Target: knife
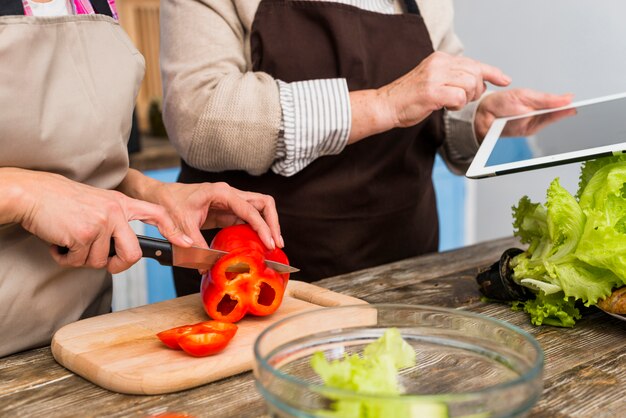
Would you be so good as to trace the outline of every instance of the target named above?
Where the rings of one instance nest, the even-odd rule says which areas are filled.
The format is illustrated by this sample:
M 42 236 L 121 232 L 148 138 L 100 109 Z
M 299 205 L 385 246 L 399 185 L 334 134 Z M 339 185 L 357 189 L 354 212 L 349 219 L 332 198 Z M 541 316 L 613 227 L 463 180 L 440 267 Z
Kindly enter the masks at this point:
M 228 252 L 219 250 L 196 247 L 190 247 L 186 248 L 175 245 L 166 240 L 139 235 L 137 235 L 140 247 L 142 251 L 142 257 L 154 259 L 162 265 L 204 270 L 210 269 L 221 256 L 228 254 Z M 299 269 L 277 262 L 269 260 L 265 260 L 266 265 L 280 273 L 293 273 L 299 271 Z M 113 241 L 110 246 L 109 257 L 116 255 Z M 69 251 L 67 247 L 59 247 L 59 254 L 65 254 Z

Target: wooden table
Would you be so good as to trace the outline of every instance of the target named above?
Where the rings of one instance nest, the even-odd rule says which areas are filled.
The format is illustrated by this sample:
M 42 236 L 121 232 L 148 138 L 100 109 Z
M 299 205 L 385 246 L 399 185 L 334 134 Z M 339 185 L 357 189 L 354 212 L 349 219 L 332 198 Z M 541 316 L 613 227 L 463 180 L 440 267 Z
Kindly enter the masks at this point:
M 597 311 L 592 311 L 572 329 L 531 326 L 525 313 L 513 312 L 505 305 L 481 303 L 475 280 L 477 271 L 498 259 L 503 250 L 517 244 L 514 239 L 502 239 L 449 252 L 424 256 L 320 281 L 318 285 L 375 303 L 389 302 L 459 307 L 505 320 L 526 330 L 536 337 L 545 351 L 544 394 L 530 416 L 543 417 L 626 417 L 626 323 Z M 183 412 L 198 417 L 256 417 L 265 415 L 264 401 L 256 391 L 252 374 L 246 373 L 187 391 L 159 396 L 132 396 L 113 393 L 96 386 L 58 365 L 51 356 L 50 349 L 45 347 L 0 359 L 0 417 L 73 416 L 142 417 L 163 412 Z

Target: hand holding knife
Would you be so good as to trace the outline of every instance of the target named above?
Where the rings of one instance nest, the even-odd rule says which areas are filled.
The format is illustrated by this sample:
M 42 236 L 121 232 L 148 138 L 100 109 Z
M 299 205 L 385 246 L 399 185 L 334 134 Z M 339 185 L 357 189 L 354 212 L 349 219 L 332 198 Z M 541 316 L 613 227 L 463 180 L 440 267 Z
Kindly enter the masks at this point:
M 207 270 L 211 268 L 219 258 L 229 253 L 225 251 L 195 247 L 181 247 L 171 243 L 167 240 L 149 237 L 141 235 L 137 235 L 143 258 L 150 258 L 156 260 L 160 264 L 166 266 L 174 266 L 193 269 L 203 270 Z M 293 273 L 300 270 L 285 264 L 269 260 L 265 260 L 266 265 L 280 273 Z M 112 240 L 109 252 L 110 257 L 116 255 L 114 244 Z M 59 254 L 65 254 L 70 250 L 66 247 L 59 247 Z

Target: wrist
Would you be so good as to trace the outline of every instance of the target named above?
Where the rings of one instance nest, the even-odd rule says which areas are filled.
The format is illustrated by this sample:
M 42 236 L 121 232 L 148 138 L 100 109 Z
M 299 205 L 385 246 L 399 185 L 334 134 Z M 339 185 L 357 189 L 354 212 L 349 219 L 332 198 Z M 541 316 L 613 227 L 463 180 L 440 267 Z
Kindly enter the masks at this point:
M 118 191 L 132 198 L 158 204 L 158 194 L 160 187 L 163 183 L 157 180 L 151 178 L 134 169 L 129 169 L 127 175 L 117 188 Z
M 5 224 L 12 223 L 23 224 L 34 211 L 36 202 L 33 194 L 27 184 L 29 180 L 30 172 L 26 170 L 15 168 L 2 168 L 0 171 L 0 192 L 3 197 L 0 201 L 0 224 Z
M 402 126 L 395 104 L 394 104 L 390 94 L 390 88 L 388 84 L 376 90 L 376 103 L 380 117 L 379 124 L 385 131 Z
M 350 92 L 350 101 L 352 117 L 351 129 L 348 144 L 352 143 L 375 134 L 387 131 L 396 127 L 399 125 L 394 106 L 389 98 L 389 93 L 383 88 L 375 90 L 362 90 Z
M 472 120 L 475 138 L 479 144 L 481 144 L 495 118 L 495 112 L 491 111 L 494 91 L 487 91 L 474 103 L 476 103 Z
M 474 133 L 477 140 L 479 144 L 481 144 L 487 132 L 493 118 L 489 118 L 489 112 L 487 111 L 479 105 L 476 111 L 474 119 Z

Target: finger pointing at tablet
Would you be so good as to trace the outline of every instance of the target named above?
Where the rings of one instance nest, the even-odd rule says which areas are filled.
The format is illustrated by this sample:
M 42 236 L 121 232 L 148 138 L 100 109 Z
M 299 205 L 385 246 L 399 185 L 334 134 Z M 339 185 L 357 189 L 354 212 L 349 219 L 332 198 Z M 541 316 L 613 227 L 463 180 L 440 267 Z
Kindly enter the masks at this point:
M 458 110 L 481 97 L 486 88 L 486 82 L 498 86 L 507 86 L 512 80 L 496 67 L 465 57 L 454 56 L 441 52 L 434 52 L 425 59 L 421 63 L 406 74 L 390 83 L 377 89 L 352 91 L 349 95 L 352 113 L 352 126 L 348 142 L 350 144 L 369 136 L 395 128 L 415 126 L 433 112 L 444 108 L 450 110 Z
M 470 102 L 479 98 L 484 93 L 486 81 L 498 86 L 506 86 L 511 82 L 510 78 L 497 68 L 465 57 L 452 56 L 441 52 L 434 52 L 410 72 L 382 89 L 388 94 L 393 107 L 398 124 L 403 127 L 411 126 L 421 121 L 433 111 L 445 108 L 452 110 L 460 109 Z

